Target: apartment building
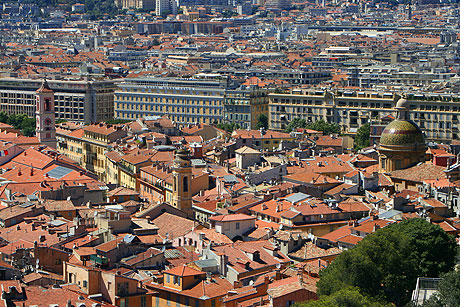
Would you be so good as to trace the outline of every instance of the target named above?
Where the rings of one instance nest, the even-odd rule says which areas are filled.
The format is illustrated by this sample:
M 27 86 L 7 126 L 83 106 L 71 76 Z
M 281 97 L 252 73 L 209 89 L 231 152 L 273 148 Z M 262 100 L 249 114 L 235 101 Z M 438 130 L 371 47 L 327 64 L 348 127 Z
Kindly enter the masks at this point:
M 244 90 L 230 90 L 226 91 L 224 103 L 224 118 L 225 122 L 234 122 L 244 129 L 255 129 L 260 115 L 266 115 L 268 118 L 268 100 L 267 91 L 256 89 L 246 89 Z
M 287 82 L 290 84 L 317 84 L 331 79 L 332 77 L 331 72 L 327 70 L 316 70 L 294 69 L 263 69 L 251 68 L 242 70 L 229 67 L 225 67 L 217 70 L 218 73 L 233 76 L 237 78 L 245 78 L 256 77 L 261 79 L 276 80 L 282 80 Z
M 59 119 L 89 123 L 105 121 L 113 119 L 114 109 L 114 94 L 116 87 L 114 81 L 109 80 L 105 81 L 84 81 L 48 80 L 49 87 L 55 92 L 55 118 Z M 0 112 L 3 111 L 9 114 L 25 114 L 31 117 L 35 117 L 36 106 L 35 95 L 35 91 L 41 86 L 42 80 L 25 79 L 15 78 L 0 78 Z
M 99 124 L 97 125 L 91 125 L 83 128 L 84 133 L 82 137 L 83 145 L 83 166 L 88 170 L 94 173 L 98 176 L 98 179 L 104 181 L 106 177 L 106 157 L 105 152 L 109 149 L 109 145 L 121 138 L 127 135 L 127 132 L 120 127 L 113 126 L 109 125 Z
M 284 130 L 293 118 L 304 118 L 308 123 L 317 121 L 322 119 L 329 122 L 337 122 L 345 133 L 355 133 L 360 126 L 375 120 L 379 120 L 389 115 L 396 115 L 394 108 L 399 96 L 394 93 L 371 91 L 338 91 L 332 92 L 319 90 L 315 91 L 303 90 L 292 90 L 291 92 L 282 94 L 274 93 L 269 94 L 269 128 L 275 130 Z M 407 93 L 407 98 L 410 102 L 411 118 L 424 132 L 428 141 L 449 142 L 453 139 L 457 139 L 459 135 L 458 124 L 460 113 L 460 96 L 455 94 L 415 93 Z
M 434 83 L 444 82 L 457 75 L 453 72 L 450 72 L 444 67 L 436 69 L 416 69 L 412 67 L 403 67 L 388 65 L 383 66 L 374 66 L 356 67 L 349 70 L 348 86 L 357 86 L 363 88 L 367 88 L 378 85 L 420 86 L 428 86 Z
M 229 79 L 225 78 L 215 78 L 211 79 L 199 78 L 182 79 L 174 78 L 127 78 L 124 83 L 119 84 L 118 90 L 115 93 L 115 117 L 119 119 L 134 120 L 147 116 L 162 116 L 167 114 L 171 120 L 180 125 L 185 125 L 196 122 L 201 123 L 211 124 L 223 121 L 225 93 L 226 89 L 229 88 Z

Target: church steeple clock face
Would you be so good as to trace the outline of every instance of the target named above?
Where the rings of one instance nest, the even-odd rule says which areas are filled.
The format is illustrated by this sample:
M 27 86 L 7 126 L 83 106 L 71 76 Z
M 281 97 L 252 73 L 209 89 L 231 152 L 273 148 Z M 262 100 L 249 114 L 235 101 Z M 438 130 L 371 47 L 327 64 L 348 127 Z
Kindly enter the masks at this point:
M 50 118 L 46 118 L 45 120 L 45 124 L 48 125 L 48 126 L 52 124 L 52 120 Z

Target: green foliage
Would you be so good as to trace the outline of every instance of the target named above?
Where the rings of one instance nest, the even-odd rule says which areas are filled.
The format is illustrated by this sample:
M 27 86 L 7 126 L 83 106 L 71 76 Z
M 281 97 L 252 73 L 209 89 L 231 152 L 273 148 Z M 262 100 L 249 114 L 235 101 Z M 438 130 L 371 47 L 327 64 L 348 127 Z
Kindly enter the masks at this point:
M 20 114 L 18 115 L 14 114 L 10 115 L 4 112 L 0 112 L 0 122 L 8 124 L 12 126 L 16 129 L 21 131 L 23 135 L 28 136 L 34 136 L 36 127 L 35 120 L 34 118 L 31 118 L 24 114 Z
M 355 138 L 355 148 L 358 150 L 369 146 L 370 144 L 370 125 L 371 124 L 367 123 L 366 124 L 360 127 L 357 131 Z
M 323 120 L 320 120 L 313 123 L 307 125 L 306 128 L 318 131 L 322 131 L 325 135 L 334 134 L 340 134 L 341 132 L 340 126 L 336 123 L 329 123 Z
M 302 118 L 294 118 L 288 125 L 285 130 L 285 131 L 289 133 L 290 132 L 294 131 L 298 128 L 304 128 L 308 125 L 306 125 L 306 120 Z
M 454 238 L 449 235 L 438 226 L 433 225 L 422 219 L 413 219 L 391 225 L 381 229 L 363 239 L 355 248 L 344 252 L 339 256 L 324 270 L 320 274 L 320 280 L 317 285 L 320 296 L 329 296 L 348 286 L 358 287 L 363 294 L 373 297 L 379 297 L 393 303 L 397 306 L 401 306 L 410 301 L 411 292 L 415 288 L 417 277 L 437 277 L 442 273 L 448 272 L 454 266 L 457 249 Z
M 230 122 L 232 123 L 219 123 L 215 126 L 218 128 L 230 133 L 233 132 L 233 131 L 241 128 L 239 124 L 234 122 Z
M 109 124 L 114 125 L 127 123 L 131 122 L 130 120 L 116 119 L 112 119 L 114 120 L 110 120 L 106 121 L 106 124 Z
M 320 120 L 313 123 L 307 124 L 306 120 L 302 118 L 294 118 L 288 125 L 285 130 L 286 132 L 290 132 L 295 130 L 298 128 L 306 128 L 318 131 L 322 131 L 325 135 L 334 134 L 339 134 L 341 133 L 340 126 L 336 123 L 329 123 L 323 120 Z
M 319 300 L 315 301 L 304 302 L 295 304 L 295 307 L 365 307 L 390 307 L 394 305 L 385 302 L 381 302 L 373 298 L 367 297 L 360 293 L 359 289 L 354 287 L 348 287 L 339 290 L 331 295 L 321 297 Z
M 230 18 L 238 15 L 237 12 L 230 10 L 226 10 L 222 11 L 222 17 L 226 18 Z
M 268 128 L 268 117 L 264 114 L 260 114 L 258 117 L 258 121 L 256 125 L 256 129 L 260 129 L 263 128 L 267 130 Z
M 67 122 L 67 120 L 65 119 L 56 119 L 55 122 L 57 124 L 59 124 Z
M 423 307 L 441 307 L 460 306 L 460 271 L 454 270 L 443 275 L 441 280 L 438 285 L 438 292 L 430 297 L 423 305 Z

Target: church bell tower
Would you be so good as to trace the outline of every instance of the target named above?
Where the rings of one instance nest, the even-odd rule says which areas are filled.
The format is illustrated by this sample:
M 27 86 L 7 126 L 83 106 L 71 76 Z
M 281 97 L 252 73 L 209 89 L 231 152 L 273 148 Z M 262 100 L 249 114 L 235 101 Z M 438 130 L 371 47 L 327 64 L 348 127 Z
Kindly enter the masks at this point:
M 182 148 L 177 151 L 173 166 L 173 174 L 174 178 L 173 187 L 173 194 L 172 205 L 180 210 L 185 212 L 188 216 L 192 216 L 192 192 L 191 188 L 192 176 L 192 169 L 189 152 L 186 148 Z
M 55 119 L 54 96 L 54 92 L 50 88 L 45 78 L 40 88 L 36 92 L 36 135 L 38 139 L 41 144 L 46 145 L 52 148 L 56 148 L 56 134 Z

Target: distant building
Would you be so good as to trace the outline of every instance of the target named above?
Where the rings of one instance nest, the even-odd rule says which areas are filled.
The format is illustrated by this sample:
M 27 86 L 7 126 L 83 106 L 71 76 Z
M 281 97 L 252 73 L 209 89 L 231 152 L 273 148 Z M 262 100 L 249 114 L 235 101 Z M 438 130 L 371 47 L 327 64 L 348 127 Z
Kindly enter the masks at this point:
M 200 123 L 211 124 L 221 122 L 223 118 L 223 106 L 225 98 L 225 91 L 228 86 L 228 81 L 224 79 L 214 79 L 210 80 L 204 79 L 148 78 L 127 78 L 124 83 L 120 84 L 118 89 L 115 94 L 115 117 L 119 119 L 133 120 L 147 116 L 156 116 L 160 117 L 165 114 L 169 114 L 169 118 L 174 122 L 180 125 L 187 125 L 190 123 Z
M 177 15 L 177 4 L 176 0 L 156 0 L 156 2 L 155 11 L 157 16 L 170 15 Z
M 124 9 L 137 9 L 150 10 L 154 10 L 155 8 L 155 0 L 115 0 L 114 2 L 117 7 Z
M 55 107 L 55 118 L 59 119 L 89 123 L 105 121 L 113 119 L 114 107 L 114 93 L 116 88 L 114 81 L 109 80 L 105 81 L 78 81 L 56 80 L 47 80 L 48 86 L 54 91 Z M 36 108 L 35 95 L 35 90 L 41 86 L 41 80 L 10 78 L 0 78 L 0 110 L 9 114 L 25 114 L 31 117 L 35 117 Z
M 84 13 L 85 11 L 85 5 L 80 3 L 75 3 L 77 4 L 72 5 L 72 12 L 79 13 Z
M 376 120 L 389 115 L 395 116 L 396 112 L 394 108 L 399 96 L 393 93 L 378 91 L 367 91 L 339 90 L 332 92 L 320 90 L 293 90 L 288 94 L 269 93 L 269 128 L 274 130 L 283 131 L 294 118 L 304 118 L 308 124 L 321 120 L 338 123 L 341 127 L 343 132 L 353 134 L 357 132 L 358 128 L 371 120 Z M 455 94 L 442 94 L 428 93 L 424 94 L 414 93 L 408 93 L 407 100 L 411 111 L 409 117 L 424 131 L 427 141 L 445 142 L 449 143 L 454 139 L 458 139 L 460 134 L 458 128 L 459 115 L 457 114 L 460 109 L 460 98 Z
M 287 9 L 291 7 L 291 1 L 289 0 L 268 0 L 265 2 L 265 6 L 268 8 L 280 9 L 282 10 Z
M 246 2 L 246 1 L 237 6 L 237 13 L 240 15 L 252 15 L 252 6 L 250 2 Z

